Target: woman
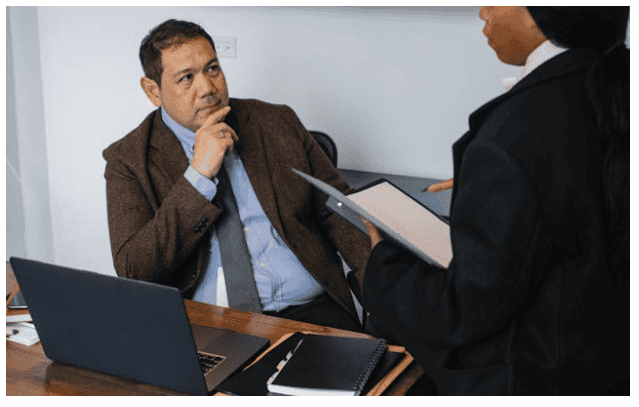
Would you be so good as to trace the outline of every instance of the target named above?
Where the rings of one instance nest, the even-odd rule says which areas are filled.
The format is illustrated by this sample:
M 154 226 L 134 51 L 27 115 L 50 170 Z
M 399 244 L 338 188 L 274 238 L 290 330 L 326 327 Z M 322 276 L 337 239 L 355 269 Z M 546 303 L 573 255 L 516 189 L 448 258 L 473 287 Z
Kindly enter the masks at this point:
M 522 77 L 510 91 L 481 107 L 469 117 L 470 130 L 454 144 L 454 183 L 450 222 L 453 259 L 446 271 L 429 265 L 402 248 L 382 239 L 377 230 L 368 223 L 373 249 L 367 265 L 363 286 L 364 304 L 369 313 L 369 331 L 406 346 L 443 394 L 629 394 L 629 53 L 624 44 L 630 7 L 481 7 L 480 16 L 486 23 L 483 31 L 501 62 L 525 67 Z

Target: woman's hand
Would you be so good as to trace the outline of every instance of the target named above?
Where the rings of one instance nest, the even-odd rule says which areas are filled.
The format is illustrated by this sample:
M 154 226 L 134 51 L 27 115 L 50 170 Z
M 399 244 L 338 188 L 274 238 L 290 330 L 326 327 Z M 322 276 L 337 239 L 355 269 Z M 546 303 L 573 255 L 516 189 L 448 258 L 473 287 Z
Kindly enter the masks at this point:
M 383 241 L 383 239 L 379 230 L 379 229 L 372 224 L 366 219 L 362 217 L 361 218 L 361 219 L 367 228 L 369 236 L 371 240 L 371 251 L 379 242 Z

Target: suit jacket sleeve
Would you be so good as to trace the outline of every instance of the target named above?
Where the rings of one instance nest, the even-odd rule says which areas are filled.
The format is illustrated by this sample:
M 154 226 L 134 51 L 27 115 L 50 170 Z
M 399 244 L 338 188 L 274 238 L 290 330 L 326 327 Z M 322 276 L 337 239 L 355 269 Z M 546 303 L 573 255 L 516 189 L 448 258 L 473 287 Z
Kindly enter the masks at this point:
M 518 163 L 500 147 L 489 142 L 474 142 L 466 149 L 455 183 L 456 190 L 451 213 L 451 238 L 454 257 L 446 271 L 430 265 L 408 252 L 387 241 L 380 242 L 372 252 L 367 265 L 364 283 L 364 306 L 384 324 L 389 331 L 397 333 L 396 339 L 413 352 L 425 348 L 431 349 L 467 344 L 500 330 L 515 314 L 519 305 L 526 299 L 533 283 L 531 268 L 531 243 L 538 232 L 537 211 L 532 187 Z
M 112 249 L 116 271 L 119 276 L 176 286 L 185 289 L 180 280 L 193 281 L 195 270 L 185 270 L 181 267 L 187 258 L 197 257 L 199 250 L 195 250 L 202 238 L 207 234 L 209 227 L 222 210 L 205 199 L 181 174 L 175 183 L 157 176 L 153 186 L 146 178 L 146 174 L 142 174 L 113 155 L 105 154 L 107 161 L 105 175 L 107 187 L 107 198 L 109 225 Z M 152 163 L 144 169 L 143 173 L 155 171 Z M 160 203 L 156 193 L 166 195 Z M 198 261 L 187 262 L 193 269 Z

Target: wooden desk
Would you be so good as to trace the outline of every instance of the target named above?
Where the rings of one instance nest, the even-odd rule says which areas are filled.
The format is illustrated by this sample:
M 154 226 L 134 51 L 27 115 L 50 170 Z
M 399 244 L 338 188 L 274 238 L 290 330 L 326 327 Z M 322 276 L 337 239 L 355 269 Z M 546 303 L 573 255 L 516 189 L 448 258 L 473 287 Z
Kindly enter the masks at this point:
M 6 340 L 6 395 L 184 395 L 184 394 L 154 386 L 131 381 L 51 361 L 45 356 L 40 343 L 29 347 Z M 252 313 L 185 300 L 186 309 L 191 322 L 207 326 L 214 326 L 269 338 L 272 344 L 286 334 L 299 331 L 328 334 L 337 336 L 366 337 L 362 334 Z M 387 389 L 384 395 L 403 395 L 422 374 L 422 369 L 414 363 Z

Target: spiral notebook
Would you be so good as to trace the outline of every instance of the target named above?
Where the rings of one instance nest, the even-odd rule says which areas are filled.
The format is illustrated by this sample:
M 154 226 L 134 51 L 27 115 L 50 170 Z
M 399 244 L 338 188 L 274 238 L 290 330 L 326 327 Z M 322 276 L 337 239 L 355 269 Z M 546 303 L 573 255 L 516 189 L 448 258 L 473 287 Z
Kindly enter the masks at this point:
M 308 396 L 358 396 L 362 391 L 375 367 L 387 349 L 387 343 L 382 339 L 356 338 L 350 338 L 316 335 L 306 335 L 278 366 L 279 370 L 267 382 L 268 391 L 274 394 Z

